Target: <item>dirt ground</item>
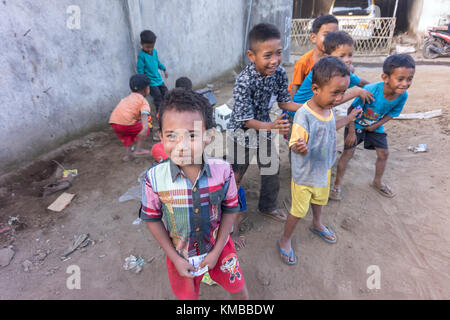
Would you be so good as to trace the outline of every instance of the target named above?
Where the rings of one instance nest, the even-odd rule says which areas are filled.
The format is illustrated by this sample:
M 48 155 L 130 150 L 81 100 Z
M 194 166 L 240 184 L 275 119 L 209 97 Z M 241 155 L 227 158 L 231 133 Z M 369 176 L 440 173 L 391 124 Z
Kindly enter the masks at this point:
M 293 245 L 299 260 L 296 266 L 287 266 L 281 262 L 276 245 L 284 225 L 256 214 L 260 183 L 256 166 L 251 167 L 242 181 L 247 193 L 248 210 L 242 227 L 248 244 L 238 254 L 251 299 L 450 299 L 450 239 L 450 196 L 450 128 L 449 123 L 450 99 L 447 93 L 450 67 L 438 66 L 418 66 L 404 114 L 443 108 L 443 117 L 426 120 L 393 120 L 386 125 L 390 150 L 390 157 L 384 178 L 398 195 L 392 199 L 384 198 L 368 186 L 374 174 L 375 153 L 359 148 L 347 171 L 343 185 L 344 201 L 338 202 L 330 201 L 324 210 L 324 221 L 337 232 L 338 242 L 331 246 L 307 230 L 312 218 L 311 212 L 296 227 Z M 53 155 L 11 175 L 0 188 L 0 229 L 7 227 L 10 217 L 19 217 L 11 229 L 0 233 L 0 248 L 11 245 L 15 254 L 10 264 L 0 269 L 0 299 L 174 299 L 169 286 L 163 252 L 143 224 L 131 224 L 137 217 L 138 201 L 119 202 L 119 197 L 136 184 L 138 175 L 151 165 L 153 158 L 140 158 L 128 163 L 122 163 L 123 148 L 111 129 L 107 128 L 66 145 Z M 54 194 L 45 198 L 40 197 L 40 187 L 53 181 L 57 165 L 52 158 L 68 169 L 77 168 L 79 173 L 68 192 L 76 195 L 71 204 L 59 214 L 46 209 L 61 193 Z M 282 142 L 279 206 L 290 203 L 290 170 L 286 145 Z M 61 257 L 75 235 L 89 233 L 93 243 L 69 256 L 70 260 L 62 261 Z M 214 82 L 218 104 L 226 102 L 232 95 L 233 76 Z M 230 296 L 220 287 L 201 284 L 200 299 L 225 299 Z M 124 259 L 130 255 L 141 256 L 147 261 L 140 273 L 123 270 Z M 66 282 L 71 275 L 67 268 L 72 265 L 80 266 L 81 289 L 68 289 Z M 372 265 L 379 266 L 381 289 L 369 289 L 367 283 Z M 381 68 L 356 68 L 356 73 L 370 81 L 379 81 Z M 408 145 L 428 144 L 428 153 L 411 153 Z M 343 130 L 338 133 L 338 149 L 342 150 Z M 286 67 L 290 77 L 294 68 Z

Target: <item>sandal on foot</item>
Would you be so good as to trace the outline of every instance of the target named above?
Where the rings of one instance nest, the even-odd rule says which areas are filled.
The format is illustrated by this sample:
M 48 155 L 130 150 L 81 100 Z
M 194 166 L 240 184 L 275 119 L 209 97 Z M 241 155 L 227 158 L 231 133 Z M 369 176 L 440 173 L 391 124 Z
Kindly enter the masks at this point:
M 325 241 L 329 243 L 336 243 L 337 239 L 336 235 L 330 227 L 326 226 L 325 225 L 326 231 L 319 231 L 311 227 L 310 225 L 309 229 L 310 231 L 319 236 Z M 334 236 L 334 240 L 330 239 Z
M 371 183 L 370 186 L 376 190 L 382 195 L 389 198 L 393 198 L 395 195 L 395 194 L 390 188 L 388 185 L 384 184 L 381 186 L 377 186 L 373 183 Z
M 282 260 L 285 264 L 289 265 L 293 265 L 297 263 L 297 258 L 292 247 L 291 248 L 290 252 L 288 253 L 281 249 L 280 242 L 278 239 L 277 243 L 279 251 L 282 255 L 288 258 L 287 260 L 286 260 L 282 258 Z M 292 256 L 294 260 L 290 261 Z
M 342 198 L 341 189 L 339 188 L 331 188 L 330 191 L 329 195 L 329 199 L 336 200 L 336 201 L 340 201 L 344 198 Z
M 275 209 L 274 211 L 266 213 L 266 212 L 257 211 L 260 213 L 260 214 L 266 217 L 268 217 L 280 222 L 285 222 L 287 218 L 287 216 L 279 209 Z

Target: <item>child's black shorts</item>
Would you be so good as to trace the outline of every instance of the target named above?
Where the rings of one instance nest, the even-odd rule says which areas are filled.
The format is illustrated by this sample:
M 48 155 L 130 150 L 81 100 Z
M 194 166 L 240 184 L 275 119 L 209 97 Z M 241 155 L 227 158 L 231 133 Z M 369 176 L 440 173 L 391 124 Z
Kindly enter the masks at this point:
M 348 147 L 344 145 L 344 149 L 351 149 L 355 147 L 364 141 L 364 149 L 375 150 L 375 148 L 388 149 L 387 137 L 387 133 L 382 133 L 370 132 L 360 129 L 355 129 L 356 131 L 357 143 L 352 147 Z M 348 127 L 346 127 L 344 134 L 344 140 L 348 134 Z

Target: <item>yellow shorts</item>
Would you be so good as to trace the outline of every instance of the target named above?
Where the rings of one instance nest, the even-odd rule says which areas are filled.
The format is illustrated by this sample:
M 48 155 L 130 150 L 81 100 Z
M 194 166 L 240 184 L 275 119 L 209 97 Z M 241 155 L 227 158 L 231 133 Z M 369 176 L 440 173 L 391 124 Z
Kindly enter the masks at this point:
M 291 179 L 291 190 L 292 204 L 290 213 L 295 217 L 299 218 L 303 218 L 308 212 L 310 203 L 323 206 L 327 204 L 330 190 L 331 170 L 328 170 L 327 187 L 315 187 L 299 185 L 295 183 Z

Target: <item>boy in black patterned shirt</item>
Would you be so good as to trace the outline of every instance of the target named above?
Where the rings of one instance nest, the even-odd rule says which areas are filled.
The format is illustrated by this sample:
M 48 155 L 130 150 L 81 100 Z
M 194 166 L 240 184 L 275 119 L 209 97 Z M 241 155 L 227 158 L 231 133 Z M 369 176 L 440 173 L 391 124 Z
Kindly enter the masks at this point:
M 232 142 L 228 149 L 227 159 L 232 165 L 238 187 L 253 157 L 256 152 L 258 165 L 260 169 L 261 181 L 260 197 L 258 207 L 260 213 L 279 221 L 285 221 L 287 215 L 277 208 L 277 200 L 279 189 L 279 158 L 277 153 L 278 145 L 275 140 L 276 135 L 272 134 L 271 130 L 277 131 L 280 135 L 288 133 L 290 125 L 283 114 L 274 121 L 270 120 L 270 112 L 274 102 L 277 101 L 280 108 L 289 111 L 295 111 L 302 105 L 290 101 L 290 96 L 288 90 L 288 78 L 284 69 L 280 66 L 282 59 L 282 51 L 281 34 L 277 27 L 268 23 L 260 23 L 252 28 L 249 34 L 250 49 L 246 52 L 251 63 L 240 73 L 236 80 L 233 91 L 235 103 L 227 129 L 227 135 L 231 138 Z M 268 133 L 259 132 L 263 129 Z

